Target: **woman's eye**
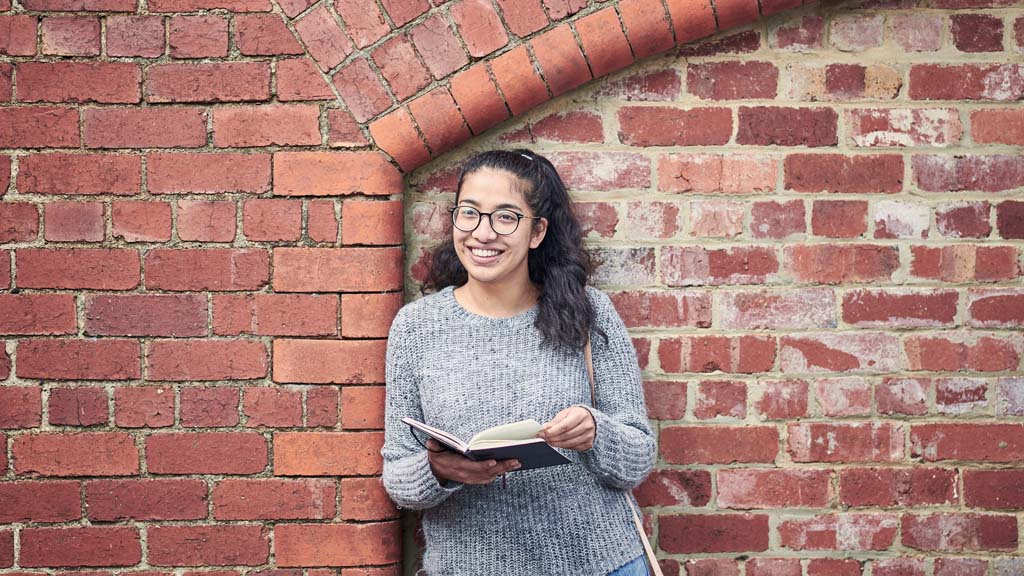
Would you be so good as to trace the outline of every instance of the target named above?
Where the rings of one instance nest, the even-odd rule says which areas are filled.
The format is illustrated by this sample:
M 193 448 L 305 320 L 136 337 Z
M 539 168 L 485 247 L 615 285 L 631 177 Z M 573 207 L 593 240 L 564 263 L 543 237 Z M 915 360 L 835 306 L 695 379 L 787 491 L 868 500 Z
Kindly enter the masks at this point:
M 514 222 L 518 219 L 515 214 L 508 212 L 500 212 L 496 214 L 496 216 L 500 222 L 506 223 L 510 223 Z
M 458 210 L 458 215 L 462 217 L 476 217 L 478 213 L 475 209 L 471 208 L 463 207 Z

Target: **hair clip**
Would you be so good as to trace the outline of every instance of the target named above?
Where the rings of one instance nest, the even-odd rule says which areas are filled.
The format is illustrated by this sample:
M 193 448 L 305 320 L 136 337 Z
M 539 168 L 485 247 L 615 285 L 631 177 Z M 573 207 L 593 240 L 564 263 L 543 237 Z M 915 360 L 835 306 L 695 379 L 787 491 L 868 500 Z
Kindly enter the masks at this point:
M 534 160 L 534 158 L 524 153 L 520 153 L 520 155 L 527 159 L 527 160 L 532 161 Z

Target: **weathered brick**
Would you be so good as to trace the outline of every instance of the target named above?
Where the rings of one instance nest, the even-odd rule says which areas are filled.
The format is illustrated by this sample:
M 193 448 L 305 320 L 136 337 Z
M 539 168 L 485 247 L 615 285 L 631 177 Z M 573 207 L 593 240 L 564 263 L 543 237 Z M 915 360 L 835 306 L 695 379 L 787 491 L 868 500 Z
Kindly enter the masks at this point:
M 269 258 L 266 251 L 251 249 L 217 249 L 187 250 L 155 249 L 148 252 L 146 258 L 146 288 L 151 289 L 178 291 L 210 290 L 215 291 L 254 290 L 266 285 L 269 280 Z
M 861 52 L 881 45 L 883 40 L 883 31 L 885 19 L 883 15 L 841 14 L 831 19 L 829 36 L 832 46 L 840 51 L 849 52 Z
M 236 236 L 236 203 L 231 201 L 218 201 L 190 200 L 178 199 L 177 204 L 177 230 L 179 239 L 185 241 L 214 242 L 232 242 Z
M 991 206 L 988 202 L 979 201 L 977 202 L 956 202 L 940 205 L 935 211 L 936 229 L 944 236 L 958 238 L 964 237 L 971 238 L 983 238 L 989 236 L 992 230 L 989 218 Z
M 96 242 L 102 241 L 105 235 L 104 204 L 97 202 L 71 201 L 56 201 L 45 204 L 44 213 L 45 228 L 44 233 L 44 239 L 53 242 L 69 241 Z
M 835 154 L 790 154 L 784 160 L 785 188 L 799 192 L 876 193 L 897 193 L 903 189 L 903 157 L 898 155 L 846 156 Z
M 725 552 L 755 552 L 766 551 L 769 546 L 769 516 L 760 514 L 721 514 L 707 515 L 688 514 L 684 515 L 662 515 L 659 520 L 659 547 L 669 553 L 678 554 Z
M 245 147 L 279 145 L 317 145 L 321 143 L 319 127 L 319 107 L 314 105 L 271 105 L 265 106 L 219 108 L 214 110 L 213 119 L 214 132 L 213 139 L 214 144 L 219 147 Z
M 180 395 L 180 418 L 182 427 L 201 427 L 234 426 L 239 423 L 239 389 L 231 387 L 212 387 L 191 386 L 182 388 Z
M 827 108 L 797 108 L 759 106 L 761 107 L 740 107 L 738 114 L 738 129 L 736 140 L 737 144 L 768 146 L 768 145 L 817 147 L 822 146 L 834 146 L 837 142 L 838 115 L 835 110 Z
M 357 58 L 334 75 L 333 81 L 341 97 L 352 113 L 357 122 L 364 123 L 392 106 L 393 102 L 377 73 L 372 70 L 366 58 Z
M 93 526 L 72 527 L 23 528 L 20 533 L 20 547 L 19 565 L 24 568 L 47 567 L 123 567 L 133 566 L 141 561 L 142 555 L 139 530 L 134 527 Z
M 879 513 L 863 514 L 839 513 L 806 518 L 783 520 L 778 528 L 782 547 L 798 551 L 807 550 L 827 550 L 848 551 L 887 550 L 893 543 L 898 529 L 898 521 L 896 515 Z
M 337 0 L 333 3 L 335 10 L 345 23 L 346 31 L 357 47 L 364 48 L 373 43 L 389 32 L 390 28 L 384 18 L 383 14 L 376 4 L 367 4 L 358 0 Z M 295 14 L 289 14 L 291 18 Z
M 342 504 L 341 517 L 346 520 L 354 520 L 358 521 L 391 519 L 399 517 L 399 512 L 384 489 L 382 482 L 376 478 L 343 478 L 341 482 L 341 500 Z
M 289 29 L 281 16 L 273 14 L 243 14 L 234 17 L 234 23 L 236 28 L 235 37 L 235 43 L 240 53 L 244 55 L 300 55 L 305 54 L 303 48 Z
M 803 462 L 890 462 L 902 460 L 904 456 L 904 430 L 901 425 L 881 422 L 846 424 L 811 423 L 807 424 L 789 424 L 787 449 L 794 461 Z
M 96 386 L 57 387 L 50 390 L 48 402 L 48 420 L 51 425 L 60 426 L 90 426 L 100 424 L 106 425 L 109 421 L 107 392 L 103 388 Z
M 641 507 L 656 506 L 689 506 L 698 507 L 705 506 L 711 501 L 711 473 L 706 470 L 690 470 L 666 469 L 653 471 L 641 485 L 635 489 L 634 493 Z
M 385 389 L 381 386 L 347 386 L 342 388 L 341 395 L 341 424 L 344 429 L 384 429 L 384 421 Z
M 922 415 L 927 412 L 928 392 L 932 385 L 931 379 L 925 378 L 913 378 L 887 377 L 875 387 L 875 398 L 878 411 L 882 414 L 897 414 Z
M 11 242 L 31 242 L 38 238 L 39 232 L 39 211 L 37 205 L 29 203 L 18 202 L 0 203 L 0 242 L 4 243 Z M 9 270 L 7 276 L 9 277 Z
M 142 76 L 139 66 L 133 63 L 113 62 L 19 62 L 16 66 L 18 80 L 17 87 L 17 100 L 24 102 L 124 103 L 129 104 L 138 103 L 141 98 L 140 88 Z
M 233 12 L 269 12 L 272 7 L 268 0 L 152 0 L 152 5 L 148 6 L 151 12 L 194 12 L 202 10 L 224 9 Z M 134 10 L 134 3 L 128 11 Z M 34 0 L 38 1 L 54 1 L 52 0 Z
M 3 505 L 0 512 L 0 521 L 7 523 L 51 522 L 69 522 L 81 518 L 80 484 L 76 481 L 49 480 L 47 481 L 30 481 L 0 482 L 0 501 Z
M 893 372 L 899 367 L 899 353 L 897 336 L 884 333 L 848 332 L 846 333 L 826 333 L 785 336 L 781 337 L 779 354 L 782 372 L 804 373 L 809 372 L 822 373 L 855 371 L 878 372 Z
M 665 283 L 671 286 L 697 285 L 746 284 L 763 283 L 778 272 L 779 264 L 777 256 L 772 249 L 758 246 L 750 246 L 711 250 L 700 247 L 670 247 L 662 250 L 662 274 Z
M 148 366 L 147 379 L 158 381 L 225 380 L 238 380 L 262 378 L 267 374 L 268 361 L 266 348 L 262 342 L 243 340 L 158 340 L 149 344 L 147 352 Z
M 626 237 L 635 240 L 667 239 L 676 237 L 683 232 L 685 225 L 685 211 L 684 204 L 680 202 L 663 202 L 659 201 L 645 202 L 630 202 L 627 206 L 625 221 Z M 619 217 L 613 205 L 606 203 L 591 203 L 589 215 L 581 202 L 577 204 L 578 214 L 583 221 L 584 230 L 597 230 L 600 235 L 607 237 L 614 236 L 619 223 Z M 722 224 L 723 229 L 735 223 L 736 213 L 735 204 L 723 201 L 719 203 L 722 211 L 727 211 L 726 216 L 731 218 L 730 222 Z M 705 212 L 708 220 L 704 222 L 708 228 L 715 228 L 717 221 L 712 221 L 718 213 L 711 213 L 716 206 L 710 206 Z M 691 202 L 691 211 L 695 210 Z
M 928 238 L 931 219 L 931 208 L 921 203 L 892 200 L 875 201 L 873 205 L 874 238 Z
M 0 429 L 36 428 L 41 425 L 42 404 L 40 388 L 35 386 L 13 386 L 0 389 L 0 400 L 4 401 L 0 410 Z
M 963 470 L 964 501 L 967 506 L 978 508 L 1002 510 L 1015 510 L 1024 509 L 1024 494 L 1018 488 L 1024 480 L 1024 470 L 1017 469 L 1013 470 Z
M 343 476 L 380 474 L 382 466 L 380 448 L 383 442 L 383 432 L 280 432 L 274 434 L 274 473 L 278 475 L 301 476 Z
M 938 279 L 949 282 L 962 282 L 967 280 L 994 281 L 1015 278 L 1021 273 L 1017 262 L 1018 254 L 1013 246 L 989 246 L 955 245 L 941 247 L 919 246 L 910 247 L 912 257 L 910 273 L 919 278 Z
M 757 508 L 816 508 L 825 507 L 831 496 L 830 476 L 827 470 L 816 470 L 810 469 L 788 470 L 746 468 L 731 470 L 718 470 L 716 484 L 718 488 L 717 503 L 719 507 L 744 509 Z
M 899 292 L 888 290 L 862 289 L 845 293 L 842 301 L 843 321 L 849 324 L 860 327 L 881 327 L 905 328 L 950 326 L 954 324 L 957 311 L 958 295 L 956 291 L 946 290 Z
M 988 560 L 980 559 L 952 558 L 936 558 L 934 565 L 934 576 L 985 576 L 988 572 Z
M 218 520 L 285 520 L 308 519 L 330 519 L 334 517 L 336 492 L 334 481 L 311 479 L 224 479 L 215 485 L 212 492 L 213 508 L 213 517 Z
M 274 191 L 276 195 L 295 196 L 301 195 L 320 196 L 346 195 L 359 193 L 369 195 L 382 195 L 399 194 L 403 191 L 402 174 L 388 162 L 384 155 L 377 152 L 276 152 L 274 160 Z
M 0 54 L 11 56 L 34 56 L 36 52 L 38 17 L 26 15 L 1 15 L 0 20 L 0 28 L 3 32 L 0 36 Z
M 984 411 L 988 408 L 987 391 L 989 387 L 988 382 L 984 379 L 960 377 L 935 378 L 936 396 L 936 410 L 942 414 L 961 414 Z
M 768 62 L 746 61 L 728 61 L 691 64 L 687 66 L 687 87 L 690 92 L 701 99 L 712 100 L 771 99 L 776 97 L 779 72 L 775 65 Z
M 841 200 L 815 200 L 812 205 L 811 231 L 813 235 L 834 238 L 855 238 L 864 235 L 867 231 L 867 221 L 868 205 L 867 201 Z
M 275 545 L 275 558 L 279 566 L 356 566 L 374 563 L 395 563 L 401 560 L 401 537 L 400 522 L 395 521 L 360 524 L 350 523 L 320 524 L 278 524 L 274 527 Z M 351 572 L 354 576 L 358 576 L 358 572 Z
M 622 143 L 633 146 L 677 146 L 722 145 L 728 142 L 732 133 L 732 112 L 726 108 L 702 108 L 682 109 L 666 107 L 636 106 L 626 106 L 619 110 L 618 117 L 620 128 L 618 136 Z
M 614 7 L 610 7 L 592 13 L 575 21 L 574 26 L 580 39 L 580 43 L 590 65 L 594 78 L 600 78 L 631 64 L 634 57 Z M 606 96 L 616 88 L 609 88 L 606 83 L 600 92 Z M 679 93 L 678 73 L 675 73 L 677 81 L 675 95 Z M 528 3 L 516 0 L 515 5 L 520 6 Z M 542 27 L 547 23 L 540 23 L 538 18 L 538 25 Z M 518 34 L 510 23 L 510 29 Z M 498 0 L 508 2 L 510 0 Z
M 381 340 L 352 341 L 304 340 L 276 339 L 273 345 L 273 355 L 274 359 L 273 380 L 280 383 L 322 383 L 345 384 L 380 383 L 384 381 L 384 370 L 385 342 Z
M 85 334 L 92 335 L 159 336 L 200 336 L 206 334 L 207 305 L 205 297 L 198 295 L 170 295 L 148 294 L 144 295 L 103 295 L 87 296 L 85 303 Z
M 301 426 L 302 414 L 301 391 L 276 387 L 260 387 L 246 387 L 243 400 L 243 412 L 246 416 L 246 427 L 294 427 Z
M 266 563 L 270 554 L 269 527 L 256 525 L 201 525 L 179 526 L 150 526 L 147 531 L 148 556 L 150 564 L 157 566 L 258 566 Z
M 0 147 L 7 148 L 74 148 L 79 146 L 78 125 L 78 112 L 72 108 L 52 107 L 39 107 L 9 108 L 0 109 Z
M 739 419 L 746 418 L 746 386 L 745 382 L 724 380 L 726 381 L 701 381 L 697 387 L 696 400 L 694 408 L 694 416 L 700 420 L 709 420 L 721 417 Z
M 711 296 L 708 292 L 684 291 L 657 292 L 644 290 L 614 292 L 609 294 L 620 316 L 628 327 L 680 327 L 684 326 L 707 327 L 711 326 Z
M 91 195 L 103 194 L 124 195 L 138 194 L 141 188 L 141 157 L 133 155 L 43 153 L 20 157 L 16 188 L 21 193 Z
M 805 232 L 805 210 L 803 202 L 798 200 L 782 202 L 756 202 L 751 205 L 750 229 L 754 238 L 772 238 L 779 239 Z
M 619 12 L 634 55 L 638 60 L 670 49 L 674 45 L 671 20 L 667 19 L 661 3 L 654 0 L 626 0 L 618 3 Z
M 334 100 L 335 96 L 328 83 L 321 75 L 315 64 L 309 58 L 291 58 L 289 59 L 278 59 L 276 66 L 276 93 L 279 100 L 283 102 L 289 101 Z
M 836 284 L 847 283 L 864 283 L 890 279 L 892 275 L 899 267 L 899 254 L 896 246 L 866 245 L 799 245 L 787 247 L 785 252 L 788 271 L 799 282 Z
M 839 488 L 841 501 L 844 505 L 856 507 L 877 506 L 883 507 L 898 506 L 910 507 L 928 505 L 938 505 L 955 503 L 957 498 L 957 473 L 955 469 L 932 468 L 846 468 L 839 473 Z
M 410 37 L 434 79 L 440 80 L 462 67 L 469 61 L 465 51 L 447 22 L 440 15 L 434 14 L 410 30 Z
M 326 386 L 316 386 L 307 390 L 306 397 L 306 426 L 311 427 L 323 426 L 332 428 L 337 425 L 339 412 L 339 395 L 336 387 Z
M 215 334 L 233 336 L 245 334 L 284 336 L 324 336 L 337 334 L 338 303 L 335 295 L 275 294 L 227 294 L 213 296 L 213 330 Z
M 548 91 L 546 86 L 536 70 L 525 45 L 520 45 L 490 61 L 489 67 L 498 86 L 503 94 L 509 110 L 515 115 L 521 114 L 535 107 L 549 98 Z
M 754 405 L 757 413 L 764 419 L 788 419 L 807 415 L 808 383 L 802 380 L 778 380 L 763 383 L 764 390 Z
M 1001 17 L 987 14 L 954 14 L 950 16 L 951 24 L 950 32 L 954 46 L 960 51 L 969 53 L 990 52 L 1003 52 L 1003 22 Z
M 214 63 L 180 64 L 176 63 L 154 65 L 147 70 L 146 97 L 149 102 L 224 102 L 268 100 L 270 96 L 270 68 L 267 62 L 218 62 Z
M 417 93 L 431 81 L 431 75 L 425 66 L 421 63 L 414 50 L 412 42 L 406 36 L 394 36 L 377 47 L 372 53 L 373 59 L 382 76 L 388 84 L 397 99 L 402 102 Z
M 778 452 L 778 430 L 773 426 L 741 426 L 704 425 L 700 426 L 678 426 L 666 427 L 661 431 L 660 452 L 667 463 L 678 464 L 729 464 L 739 462 L 774 462 Z
M 769 44 L 772 49 L 788 51 L 801 52 L 822 48 L 822 42 L 824 34 L 824 25 L 825 19 L 820 16 L 812 15 L 803 15 L 787 21 L 778 26 L 769 29 Z
M 949 371 L 966 370 L 984 372 L 994 372 L 1006 370 L 1015 370 L 1019 364 L 1021 355 L 1021 342 L 1018 338 L 974 333 L 962 333 L 950 332 L 943 336 L 908 336 L 904 339 L 903 346 L 908 370 Z
M 196 154 L 165 152 L 147 154 L 148 190 L 154 194 L 197 193 L 213 194 L 234 192 L 258 194 L 270 191 L 270 154 L 217 153 L 209 154 Z
M 1014 64 L 972 64 L 954 65 L 926 64 L 916 64 L 911 67 L 909 77 L 910 83 L 908 95 L 913 100 L 980 100 L 1015 101 L 1024 96 L 1024 67 Z
M 0 334 L 74 334 L 77 330 L 75 304 L 74 296 L 69 294 L 0 294 Z
M 674 154 L 661 156 L 658 161 L 659 191 L 677 192 L 745 194 L 775 190 L 777 175 L 777 160 L 761 156 L 734 154 L 723 155 L 713 154 Z
M 258 474 L 265 470 L 268 460 L 267 442 L 262 435 L 256 432 L 208 432 L 180 433 L 155 433 L 145 438 L 145 449 L 148 471 L 153 474 Z
M 836 315 L 835 296 L 832 290 L 815 288 L 797 291 L 783 292 L 769 290 L 724 292 L 719 294 L 719 327 L 729 329 L 784 329 L 825 328 L 836 327 Z
M 110 476 L 135 475 L 139 473 L 139 455 L 130 434 L 121 432 L 69 433 L 45 433 L 17 436 L 12 441 L 13 468 L 17 475 L 48 476 L 52 477 L 67 476 Z
M 485 65 L 478 64 L 453 76 L 450 85 L 452 95 L 459 107 L 467 124 L 475 134 L 479 134 L 494 126 L 509 116 L 509 111 Z
M 397 248 L 276 248 L 274 252 L 275 273 L 273 286 L 276 291 L 289 292 L 351 292 L 362 292 L 396 290 L 402 287 L 401 249 Z
M 1020 146 L 1024 144 L 1024 111 L 1012 109 L 993 109 L 972 111 L 970 118 L 972 129 L 972 138 L 976 144 L 1004 144 Z
M 114 238 L 121 238 L 128 242 L 163 242 L 169 240 L 171 236 L 171 209 L 169 204 L 162 202 L 138 201 L 114 201 L 111 208 L 112 232 Z
M 301 235 L 301 201 L 297 200 L 277 199 L 248 199 L 243 202 L 243 234 L 251 241 L 297 241 Z
M 168 28 L 168 45 L 170 55 L 175 58 L 223 58 L 228 55 L 229 45 L 227 19 L 214 15 L 178 15 L 171 17 Z
M 902 545 L 923 551 L 970 552 L 988 550 L 1016 551 L 1018 544 L 1018 526 L 1017 517 L 1010 515 L 990 515 L 955 513 L 938 513 L 927 515 L 917 515 L 907 514 L 902 517 Z
M 156 58 L 164 55 L 165 35 L 164 17 L 157 16 L 114 15 L 106 17 L 106 48 L 108 56 L 117 57 L 133 57 Z
M 568 24 L 564 24 L 547 31 L 533 38 L 530 43 L 551 92 L 555 96 L 563 94 L 591 80 L 591 71 Z
M 977 327 L 1004 328 L 1014 328 L 1024 326 L 1024 294 L 1019 290 L 1010 289 L 998 290 L 973 289 L 968 292 L 968 312 L 970 316 L 969 325 Z
M 120 249 L 91 249 L 84 248 L 50 249 L 25 248 L 16 251 L 17 269 L 17 283 L 22 288 L 95 289 L 126 290 L 138 287 L 140 278 L 139 254 L 134 250 Z
M 996 155 L 934 156 L 920 155 L 914 157 L 912 163 L 915 182 L 920 189 L 930 192 L 951 192 L 969 190 L 989 192 L 998 192 L 1024 186 L 1024 158 L 1013 155 Z
M 957 109 L 889 109 L 855 109 L 847 111 L 845 115 L 850 140 L 857 146 L 864 147 L 909 147 L 926 146 L 945 147 L 959 142 L 964 132 Z
M 451 94 L 444 87 L 438 87 L 410 103 L 408 108 L 415 120 L 423 135 L 425 143 L 430 147 L 431 154 L 435 157 L 445 153 L 470 138 L 470 134 Z
M 85 488 L 88 516 L 91 521 L 158 520 L 198 520 L 207 517 L 207 486 L 202 479 L 145 479 L 141 480 L 99 480 L 85 482 Z
M 383 338 L 387 336 L 391 324 L 402 305 L 402 298 L 400 293 L 394 292 L 387 294 L 342 294 L 341 299 L 341 335 L 347 338 Z
M 114 390 L 115 423 L 118 427 L 127 428 L 154 428 L 170 426 L 174 424 L 175 417 L 174 413 L 175 397 L 173 388 L 152 386 L 134 387 L 119 387 Z
M 889 28 L 891 36 L 904 52 L 932 52 L 941 49 L 944 24 L 945 18 L 940 14 L 916 13 L 910 10 L 910 12 L 893 15 L 889 20 Z
M 688 58 L 693 57 L 715 56 L 726 54 L 743 54 L 755 52 L 760 48 L 761 40 L 759 30 L 747 30 L 738 33 L 699 43 L 683 46 L 679 50 L 680 55 Z
M 341 109 L 328 109 L 327 113 L 328 125 L 328 145 L 332 147 L 358 147 L 366 145 L 369 143 L 362 130 L 349 112 Z
M 991 462 L 1015 462 L 1024 455 L 1024 424 L 1008 423 L 943 423 L 915 425 L 911 427 L 910 436 L 911 456 L 930 462 L 948 460 Z

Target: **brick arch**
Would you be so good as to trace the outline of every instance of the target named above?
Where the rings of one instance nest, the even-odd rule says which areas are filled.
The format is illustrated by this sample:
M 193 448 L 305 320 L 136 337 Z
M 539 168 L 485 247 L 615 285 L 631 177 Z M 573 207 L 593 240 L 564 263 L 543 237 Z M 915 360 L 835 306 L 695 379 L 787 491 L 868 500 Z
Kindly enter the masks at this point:
M 325 4 L 314 5 L 307 0 L 274 0 L 289 19 L 289 26 L 304 43 L 308 60 L 287 64 L 302 76 L 279 78 L 278 90 L 292 90 L 312 98 L 326 98 L 335 91 L 352 116 L 340 112 L 331 120 L 353 145 L 367 144 L 386 153 L 407 173 L 506 120 L 591 81 L 671 48 L 802 5 L 802 0 L 625 0 L 590 2 L 578 0 L 467 0 L 460 2 L 414 0 L 336 0 L 333 10 L 345 27 L 343 32 Z

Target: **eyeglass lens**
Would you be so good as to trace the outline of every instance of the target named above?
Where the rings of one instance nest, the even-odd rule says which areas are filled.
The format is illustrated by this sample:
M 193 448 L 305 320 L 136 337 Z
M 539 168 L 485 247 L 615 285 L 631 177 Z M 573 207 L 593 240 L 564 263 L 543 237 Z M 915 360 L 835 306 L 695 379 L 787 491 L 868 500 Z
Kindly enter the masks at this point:
M 458 206 L 453 212 L 453 224 L 459 231 L 472 232 L 478 227 L 483 216 L 488 216 L 491 228 L 497 234 L 506 235 L 514 233 L 519 225 L 520 216 L 514 212 L 507 210 L 500 210 L 487 214 L 467 206 Z

